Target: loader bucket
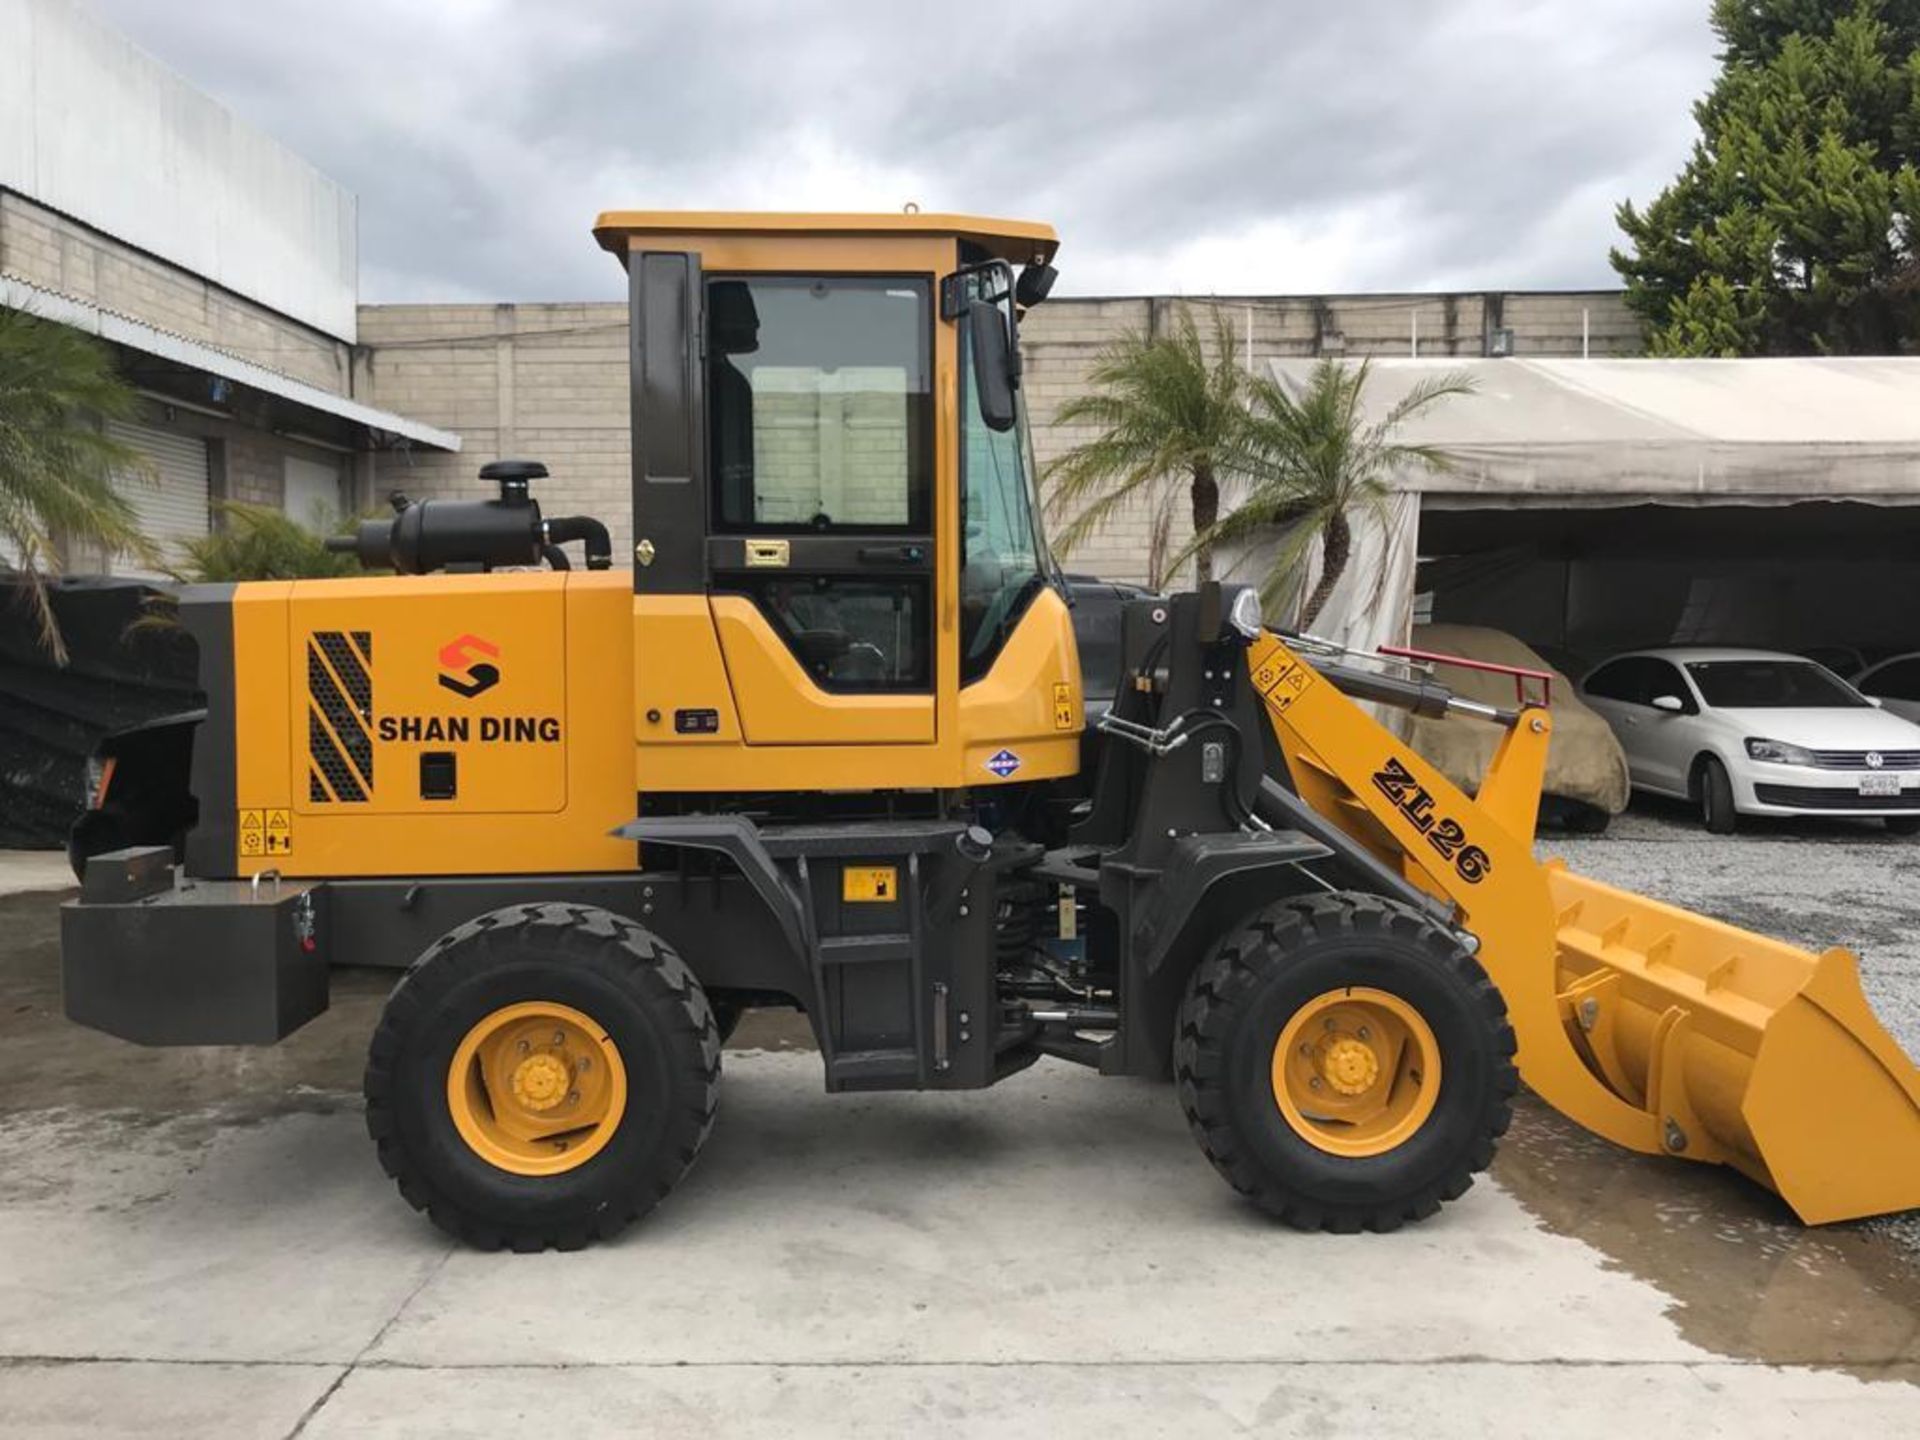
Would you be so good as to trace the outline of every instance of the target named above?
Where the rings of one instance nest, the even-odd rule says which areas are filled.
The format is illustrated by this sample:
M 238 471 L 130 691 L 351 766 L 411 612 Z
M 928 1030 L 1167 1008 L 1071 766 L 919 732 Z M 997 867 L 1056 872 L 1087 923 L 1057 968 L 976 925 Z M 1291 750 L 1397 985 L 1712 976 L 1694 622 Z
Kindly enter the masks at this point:
M 1658 1120 L 1661 1144 L 1675 1156 L 1728 1164 L 1779 1193 L 1806 1223 L 1834 1222 L 1920 1206 L 1920 1072 L 1874 1016 L 1860 987 L 1855 956 L 1838 948 L 1818 955 L 1576 875 L 1555 861 L 1548 876 L 1557 915 L 1557 985 L 1563 1025 L 1586 1067 L 1617 1095 Z

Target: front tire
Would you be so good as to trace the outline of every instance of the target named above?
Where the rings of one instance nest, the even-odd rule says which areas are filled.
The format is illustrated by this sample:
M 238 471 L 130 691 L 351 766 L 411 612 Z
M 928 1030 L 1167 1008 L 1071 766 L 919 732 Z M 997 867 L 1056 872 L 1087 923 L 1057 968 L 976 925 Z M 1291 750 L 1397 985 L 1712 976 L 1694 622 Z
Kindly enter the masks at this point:
M 1717 835 L 1732 835 L 1738 830 L 1739 818 L 1735 807 L 1730 777 L 1724 764 L 1716 758 L 1709 756 L 1702 762 L 1698 787 L 1703 825 L 1708 832 Z
M 575 1249 L 617 1233 L 662 1200 L 695 1159 L 713 1123 L 720 1070 L 720 1043 L 711 1008 L 700 985 L 673 949 L 636 923 L 594 907 L 544 903 L 498 909 L 448 933 L 411 967 L 390 996 L 370 1046 L 365 1082 L 368 1127 L 383 1166 L 406 1200 L 445 1231 L 481 1249 Z
M 1510 1120 L 1516 1046 L 1503 1000 L 1481 966 L 1448 931 L 1411 908 L 1373 896 L 1334 894 L 1287 901 L 1266 909 L 1245 929 L 1225 937 L 1194 973 L 1179 1018 L 1174 1064 L 1179 1095 L 1193 1133 L 1216 1170 L 1257 1206 L 1298 1229 L 1391 1231 L 1462 1195 L 1488 1163 Z
M 1920 835 L 1920 816 L 1897 816 L 1886 818 L 1884 823 L 1888 831 L 1895 836 L 1909 836 Z

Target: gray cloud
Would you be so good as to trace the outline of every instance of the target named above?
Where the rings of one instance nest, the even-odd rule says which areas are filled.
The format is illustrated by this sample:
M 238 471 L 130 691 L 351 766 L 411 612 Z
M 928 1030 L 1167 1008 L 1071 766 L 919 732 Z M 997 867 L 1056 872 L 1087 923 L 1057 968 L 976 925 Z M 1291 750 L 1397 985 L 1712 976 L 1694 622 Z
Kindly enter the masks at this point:
M 359 193 L 365 297 L 527 299 L 616 295 L 619 275 L 585 234 L 597 210 L 615 207 L 899 208 L 900 203 L 1047 219 L 1061 228 L 1066 292 L 1225 292 L 1608 284 L 1615 202 L 1652 193 L 1683 161 L 1693 133 L 1688 109 L 1714 67 L 1705 0 L 1345 0 L 1186 0 L 1148 5 L 1091 0 L 928 6 L 896 0 L 714 0 L 705 4 L 479 0 L 280 0 L 93 0 L 143 46 Z

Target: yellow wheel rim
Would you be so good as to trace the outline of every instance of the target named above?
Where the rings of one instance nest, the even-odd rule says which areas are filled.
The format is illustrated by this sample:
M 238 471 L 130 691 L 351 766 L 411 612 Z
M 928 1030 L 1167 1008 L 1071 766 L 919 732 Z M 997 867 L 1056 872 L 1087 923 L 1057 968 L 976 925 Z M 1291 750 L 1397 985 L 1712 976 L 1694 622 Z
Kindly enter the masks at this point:
M 560 1174 L 584 1164 L 605 1147 L 621 1123 L 627 1100 L 627 1078 L 617 1048 L 599 1025 L 583 1012 L 552 1001 L 518 1003 L 495 1011 L 470 1028 L 455 1052 L 447 1076 L 448 1105 L 455 1127 L 466 1144 L 485 1161 L 511 1173 L 533 1176 Z
M 1416 1009 L 1398 996 L 1372 988 L 1354 987 L 1325 992 L 1301 1007 L 1282 1030 L 1271 1060 L 1271 1082 L 1276 1103 L 1291 1129 L 1323 1152 L 1345 1157 L 1363 1157 L 1384 1154 L 1410 1139 L 1431 1116 L 1440 1094 L 1441 1072 L 1440 1051 L 1432 1031 Z

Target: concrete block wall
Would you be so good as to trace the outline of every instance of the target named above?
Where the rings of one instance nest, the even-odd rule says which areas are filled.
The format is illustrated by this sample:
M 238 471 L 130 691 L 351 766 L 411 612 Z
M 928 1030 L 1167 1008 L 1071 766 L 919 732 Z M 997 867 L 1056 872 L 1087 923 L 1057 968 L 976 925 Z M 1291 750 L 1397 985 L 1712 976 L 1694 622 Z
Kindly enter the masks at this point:
M 480 466 L 496 458 L 532 458 L 546 462 L 552 477 L 534 488 L 548 514 L 590 513 L 609 523 L 619 555 L 631 545 L 626 306 L 619 303 L 509 305 L 453 304 L 362 306 L 355 392 L 364 402 L 459 432 L 466 446 L 458 455 L 424 451 L 363 457 L 360 504 L 379 503 L 394 489 L 415 497 L 475 498 L 484 493 L 476 474 Z
M 478 494 L 477 468 L 489 459 L 519 455 L 544 460 L 553 476 L 537 490 L 549 513 L 587 512 L 609 523 L 619 556 L 631 545 L 626 308 L 612 302 L 564 305 L 405 305 L 361 307 L 356 394 L 368 403 L 461 432 L 467 446 L 460 455 L 380 456 L 361 470 L 371 476 L 363 501 L 397 488 L 415 496 Z M 1032 312 L 1024 323 L 1025 383 L 1037 461 L 1043 467 L 1093 432 L 1055 422 L 1055 413 L 1069 397 L 1086 391 L 1101 351 L 1128 331 L 1160 330 L 1192 317 L 1211 348 L 1216 315 L 1241 361 L 1251 359 L 1336 353 L 1360 356 L 1420 355 L 1480 357 L 1489 327 L 1512 327 L 1518 355 L 1580 355 L 1583 317 L 1594 356 L 1639 353 L 1640 331 L 1618 292 L 1382 296 L 1057 299 Z M 893 420 L 865 398 L 839 399 L 829 424 L 824 395 L 795 395 L 784 427 L 762 436 L 766 459 L 790 465 L 795 504 L 804 506 L 816 493 L 821 439 L 832 434 L 848 449 L 851 481 L 861 459 L 883 466 L 902 453 Z M 1189 538 L 1183 487 L 1160 509 L 1143 497 L 1066 559 L 1068 568 L 1136 582 L 1155 578 L 1154 551 L 1169 555 Z
M 0 191 L 0 273 L 217 349 L 336 394 L 347 393 L 351 347 L 10 191 Z

